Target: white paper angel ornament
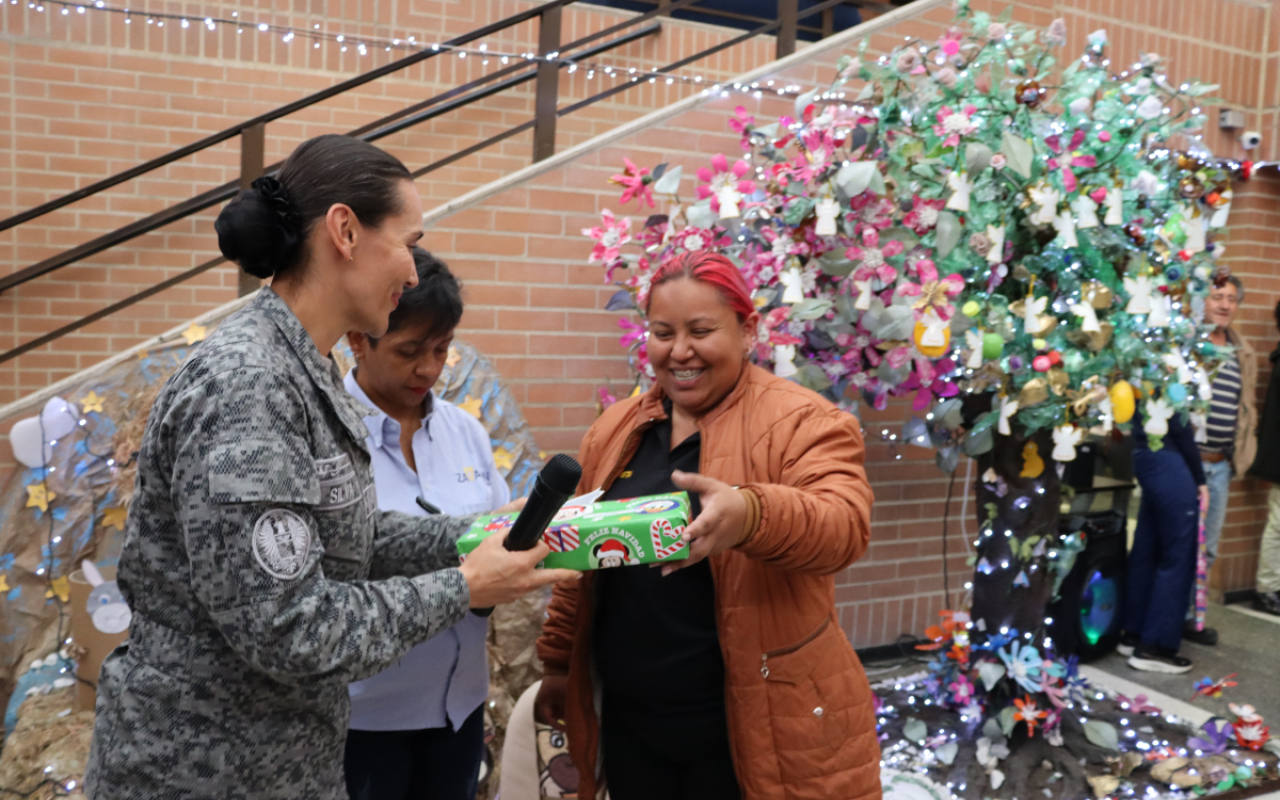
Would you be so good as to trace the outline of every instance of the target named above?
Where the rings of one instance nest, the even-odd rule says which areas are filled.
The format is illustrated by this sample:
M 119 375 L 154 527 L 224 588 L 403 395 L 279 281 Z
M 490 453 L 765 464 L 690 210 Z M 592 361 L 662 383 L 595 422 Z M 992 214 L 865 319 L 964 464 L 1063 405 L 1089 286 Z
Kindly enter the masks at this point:
M 1097 317 L 1096 312 L 1091 303 L 1087 302 L 1076 302 L 1069 307 L 1073 314 L 1082 318 L 1081 325 L 1081 331 L 1097 333 L 1101 331 L 1100 325 Z
M 1141 275 L 1135 278 L 1125 277 L 1123 281 L 1126 292 L 1131 296 L 1125 309 L 1128 314 L 1148 314 L 1151 310 L 1152 300 L 1151 295 L 1155 288 L 1150 276 Z
M 835 235 L 837 231 L 836 221 L 840 211 L 840 204 L 834 199 L 830 197 L 825 197 L 815 205 L 816 221 L 814 229 L 815 234 L 821 236 Z
M 1024 319 L 1024 331 L 1029 334 L 1034 334 L 1043 331 L 1045 327 L 1040 315 L 1044 313 L 1048 304 L 1048 295 L 1037 299 L 1029 296 L 1024 301 L 1023 313 Z
M 970 352 L 966 364 L 969 369 L 980 369 L 984 363 L 983 348 L 983 334 L 981 330 L 977 328 L 972 328 L 965 331 L 965 339 Z
M 1173 416 L 1174 411 L 1164 399 L 1148 400 L 1144 405 L 1144 412 L 1145 420 L 1143 429 L 1146 434 L 1154 436 L 1165 436 L 1168 432 L 1168 420 Z
M 740 217 L 739 203 L 743 197 L 735 185 L 726 185 L 717 190 L 716 196 L 719 207 L 719 213 L 720 219 Z
M 857 310 L 865 311 L 870 309 L 873 296 L 872 287 L 874 278 L 869 278 L 865 280 L 854 279 L 853 284 L 859 293 L 854 305 Z
M 799 267 L 793 266 L 779 274 L 778 279 L 785 287 L 781 301 L 785 304 L 794 304 L 803 302 L 805 298 L 803 290 L 803 278 Z
M 965 171 L 955 170 L 947 176 L 948 187 L 952 189 L 953 193 L 947 202 L 945 208 L 965 212 L 970 210 L 970 194 L 973 187 Z
M 774 345 L 774 372 L 776 376 L 784 378 L 795 375 L 798 371 L 794 364 L 794 360 L 796 353 L 794 345 Z
M 1056 216 L 1053 222 L 1054 227 L 1058 234 L 1057 240 L 1064 249 L 1071 249 L 1079 246 L 1076 230 L 1076 225 L 1072 211 L 1068 209 L 1063 211 Z
M 1055 445 L 1051 455 L 1053 459 L 1060 462 L 1068 462 L 1076 459 L 1076 447 L 1084 437 L 1084 431 L 1072 424 L 1068 423 L 1054 428 L 1052 436 Z
M 1191 384 L 1195 377 L 1189 365 L 1181 352 L 1177 350 L 1173 350 L 1163 355 L 1162 359 L 1165 365 L 1175 372 L 1178 383 L 1185 385 Z
M 1030 200 L 1039 207 L 1031 217 L 1031 222 L 1038 225 L 1051 225 L 1058 215 L 1058 207 L 1060 195 L 1057 190 L 1045 183 L 1042 182 L 1027 189 Z
M 986 232 L 987 237 L 990 242 L 990 248 L 987 253 L 986 258 L 987 262 L 993 266 L 1002 263 L 1003 257 L 1006 234 L 1005 228 L 1001 225 L 987 225 Z
M 1012 431 L 1009 420 L 1018 410 L 1018 400 L 1003 395 L 1000 399 L 1000 414 L 997 429 L 1000 434 L 1007 436 L 1012 435 Z
M 1071 201 L 1071 212 L 1075 215 L 1077 228 L 1084 229 L 1098 227 L 1100 223 L 1097 214 L 1097 205 L 1088 195 L 1082 194 Z
M 1123 195 L 1119 188 L 1107 189 L 1104 204 L 1106 210 L 1104 221 L 1106 225 L 1124 225 L 1123 206 Z
M 1151 310 L 1147 319 L 1147 327 L 1152 328 L 1161 328 L 1169 326 L 1171 317 L 1170 306 L 1170 298 L 1162 294 L 1155 294 L 1151 299 Z

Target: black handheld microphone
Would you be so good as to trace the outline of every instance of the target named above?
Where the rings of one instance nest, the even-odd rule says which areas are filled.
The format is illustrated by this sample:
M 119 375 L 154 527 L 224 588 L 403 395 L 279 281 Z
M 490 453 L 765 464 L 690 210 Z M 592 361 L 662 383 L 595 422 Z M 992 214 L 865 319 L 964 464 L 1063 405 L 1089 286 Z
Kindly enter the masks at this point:
M 510 551 L 524 551 L 533 548 L 564 503 L 573 497 L 582 475 L 582 467 L 573 457 L 563 454 L 556 454 L 540 472 L 526 504 L 517 517 L 504 541 L 504 547 Z M 484 617 L 492 614 L 493 608 L 471 610 L 474 614 Z

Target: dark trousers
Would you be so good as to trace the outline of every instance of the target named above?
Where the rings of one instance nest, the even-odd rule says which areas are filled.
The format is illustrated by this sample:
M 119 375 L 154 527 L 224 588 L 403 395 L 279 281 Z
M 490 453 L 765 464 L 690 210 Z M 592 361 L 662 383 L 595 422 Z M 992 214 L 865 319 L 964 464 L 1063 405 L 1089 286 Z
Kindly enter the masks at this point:
M 1177 651 L 1181 645 L 1183 624 L 1196 565 L 1199 520 L 1197 488 L 1182 455 L 1173 446 L 1168 445 L 1156 452 L 1136 447 L 1133 456 L 1134 472 L 1143 491 L 1133 545 L 1128 561 L 1128 585 L 1124 619 L 1126 631 L 1139 636 L 1143 644 L 1154 645 Z
M 604 768 L 610 800 L 739 800 L 740 794 L 730 750 L 726 723 L 722 714 L 715 720 L 699 720 L 684 724 L 656 724 L 652 716 L 612 707 L 606 698 L 601 721 L 601 742 Z
M 348 731 L 344 763 L 348 793 L 353 800 L 474 800 L 483 750 L 484 718 L 482 705 L 466 719 L 456 732 L 449 727 L 407 731 Z

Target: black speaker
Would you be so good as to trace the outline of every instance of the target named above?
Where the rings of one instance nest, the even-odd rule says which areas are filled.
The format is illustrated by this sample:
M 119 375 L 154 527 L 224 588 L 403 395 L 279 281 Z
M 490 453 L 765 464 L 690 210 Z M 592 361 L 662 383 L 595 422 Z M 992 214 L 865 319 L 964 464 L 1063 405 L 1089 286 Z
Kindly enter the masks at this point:
M 1050 616 L 1053 620 L 1050 630 L 1058 655 L 1078 655 L 1082 662 L 1094 660 L 1114 650 L 1120 638 L 1126 585 L 1126 517 L 1118 511 L 1105 511 L 1090 514 L 1065 516 L 1060 525 L 1064 535 L 1080 530 L 1085 538 L 1085 548 L 1060 587 L 1059 598 L 1050 605 Z

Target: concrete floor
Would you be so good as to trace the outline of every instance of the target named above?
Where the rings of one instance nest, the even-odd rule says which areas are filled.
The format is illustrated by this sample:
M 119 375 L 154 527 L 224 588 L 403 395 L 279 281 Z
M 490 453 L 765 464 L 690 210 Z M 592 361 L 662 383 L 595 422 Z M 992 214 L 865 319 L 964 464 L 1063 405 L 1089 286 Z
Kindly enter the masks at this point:
M 1218 680 L 1234 672 L 1239 685 L 1225 690 L 1221 698 L 1196 698 L 1191 704 L 1215 715 L 1230 717 L 1228 703 L 1253 705 L 1271 727 L 1274 735 L 1280 732 L 1280 618 L 1252 612 L 1247 604 L 1228 607 L 1211 604 L 1207 614 L 1207 624 L 1219 631 L 1219 644 L 1214 647 L 1205 647 L 1185 641 L 1180 653 L 1194 662 L 1191 671 L 1183 675 L 1169 675 L 1138 671 L 1128 666 L 1125 658 L 1114 652 L 1092 663 L 1094 667 L 1128 681 L 1184 701 L 1189 700 L 1194 692 L 1193 684 L 1206 676 Z M 1249 609 L 1250 613 L 1242 613 L 1241 609 Z

